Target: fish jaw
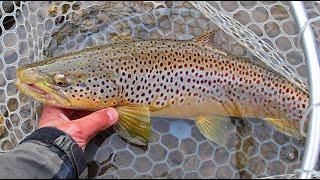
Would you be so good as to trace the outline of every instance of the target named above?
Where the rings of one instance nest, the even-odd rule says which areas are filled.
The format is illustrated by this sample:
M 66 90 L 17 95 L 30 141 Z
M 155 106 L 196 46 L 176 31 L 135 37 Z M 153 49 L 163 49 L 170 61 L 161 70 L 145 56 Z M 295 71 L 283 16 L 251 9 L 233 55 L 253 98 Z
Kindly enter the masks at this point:
M 33 71 L 28 69 L 20 68 L 18 68 L 16 72 L 17 78 L 15 82 L 16 87 L 23 93 L 34 98 L 35 99 L 43 103 L 65 108 L 72 107 L 71 103 L 67 97 L 49 84 L 44 81 L 44 78 L 39 75 Z

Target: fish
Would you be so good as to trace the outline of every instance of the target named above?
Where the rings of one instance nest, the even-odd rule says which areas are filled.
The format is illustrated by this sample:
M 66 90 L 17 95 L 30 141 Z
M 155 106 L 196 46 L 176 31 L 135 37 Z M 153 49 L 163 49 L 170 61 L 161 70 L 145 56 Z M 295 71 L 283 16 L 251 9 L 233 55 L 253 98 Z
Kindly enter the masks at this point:
M 226 144 L 227 132 L 227 125 L 231 117 L 256 118 L 264 120 L 282 133 L 299 139 L 303 138 L 299 130 L 299 125 L 305 110 L 309 104 L 308 93 L 302 90 L 287 79 L 278 74 L 252 62 L 248 58 L 236 56 L 224 51 L 214 44 L 215 30 L 189 40 L 161 39 L 137 39 L 119 38 L 117 42 L 88 48 L 22 66 L 16 70 L 16 86 L 23 93 L 41 102 L 55 106 L 72 109 L 97 110 L 107 107 L 117 107 L 120 117 L 115 129 L 119 136 L 133 143 L 141 145 L 147 144 L 151 132 L 150 125 L 151 117 L 180 118 L 194 120 L 197 127 L 204 136 L 215 143 L 222 145 Z

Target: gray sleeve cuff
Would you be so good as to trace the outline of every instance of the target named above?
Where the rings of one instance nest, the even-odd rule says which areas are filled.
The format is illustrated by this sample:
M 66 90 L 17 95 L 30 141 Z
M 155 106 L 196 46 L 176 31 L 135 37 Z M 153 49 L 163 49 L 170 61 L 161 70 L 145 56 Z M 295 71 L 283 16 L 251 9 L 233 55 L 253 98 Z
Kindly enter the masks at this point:
M 88 172 L 84 154 L 79 145 L 75 143 L 73 139 L 69 135 L 58 129 L 53 127 L 45 127 L 35 130 L 31 135 L 26 137 L 20 144 L 27 142 L 34 142 L 48 147 L 50 151 L 57 153 L 62 160 L 69 161 L 65 164 L 72 164 L 74 172 L 70 174 L 75 177 L 70 178 L 87 178 Z M 63 176 L 71 177 L 64 172 L 63 170 L 59 176 L 59 172 L 56 176 L 58 178 L 63 178 Z

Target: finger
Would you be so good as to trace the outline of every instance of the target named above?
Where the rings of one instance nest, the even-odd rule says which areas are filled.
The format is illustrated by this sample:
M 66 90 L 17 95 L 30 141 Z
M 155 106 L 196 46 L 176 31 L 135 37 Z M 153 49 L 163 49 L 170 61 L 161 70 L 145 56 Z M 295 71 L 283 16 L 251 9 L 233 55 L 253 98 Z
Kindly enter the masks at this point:
M 64 115 L 64 113 L 62 109 L 57 107 L 46 105 L 44 105 L 44 108 L 39 122 L 39 126 L 42 127 L 45 125 L 50 123 L 55 120 L 60 120 L 69 121 L 69 119 L 68 117 Z
M 89 115 L 74 121 L 72 121 L 75 125 L 90 137 L 91 137 L 96 134 L 96 133 L 109 127 L 114 124 L 118 120 L 119 116 L 117 111 L 113 108 L 106 108 L 92 113 Z

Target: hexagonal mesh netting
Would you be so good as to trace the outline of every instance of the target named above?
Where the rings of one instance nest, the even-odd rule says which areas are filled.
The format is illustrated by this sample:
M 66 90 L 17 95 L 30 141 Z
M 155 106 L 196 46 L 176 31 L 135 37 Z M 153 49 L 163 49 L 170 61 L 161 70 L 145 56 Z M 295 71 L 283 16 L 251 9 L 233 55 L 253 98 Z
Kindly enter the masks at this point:
M 276 71 L 291 80 L 305 90 L 307 76 L 304 55 L 300 45 L 300 34 L 291 13 L 287 2 L 266 1 L 262 2 L 250 1 L 211 2 L 207 4 L 199 2 L 147 1 L 128 2 L 124 1 L 94 2 L 67 2 L 61 1 L 33 2 L 7 1 L 0 3 L 0 51 L 1 55 L 0 68 L 0 111 L 3 118 L 1 122 L 3 126 L 0 130 L 0 149 L 4 152 L 15 147 L 20 141 L 37 127 L 37 119 L 41 112 L 41 104 L 17 91 L 14 84 L 16 66 L 29 63 L 68 52 L 75 51 L 91 46 L 110 43 L 116 40 L 116 34 L 130 35 L 135 38 L 145 39 L 152 38 L 190 39 L 207 31 L 219 29 L 215 41 L 225 50 L 234 54 L 250 57 L 255 63 L 266 63 L 265 67 Z M 282 134 L 260 120 L 247 120 L 235 119 L 233 124 L 230 123 L 227 147 L 221 147 L 205 139 L 199 132 L 192 121 L 184 120 L 174 120 L 155 118 L 152 122 L 153 131 L 149 146 L 146 150 L 140 149 L 124 142 L 115 134 L 111 134 L 107 131 L 99 134 L 89 145 L 86 151 L 90 177 L 113 178 L 232 178 L 242 178 L 263 177 L 275 175 L 292 174 L 294 169 L 300 168 L 304 142 L 294 139 Z M 312 2 L 305 2 L 310 18 L 319 16 L 320 4 Z M 315 21 L 314 26 L 318 43 L 320 40 L 320 23 Z M 246 126 L 247 131 L 243 132 L 238 126 Z

